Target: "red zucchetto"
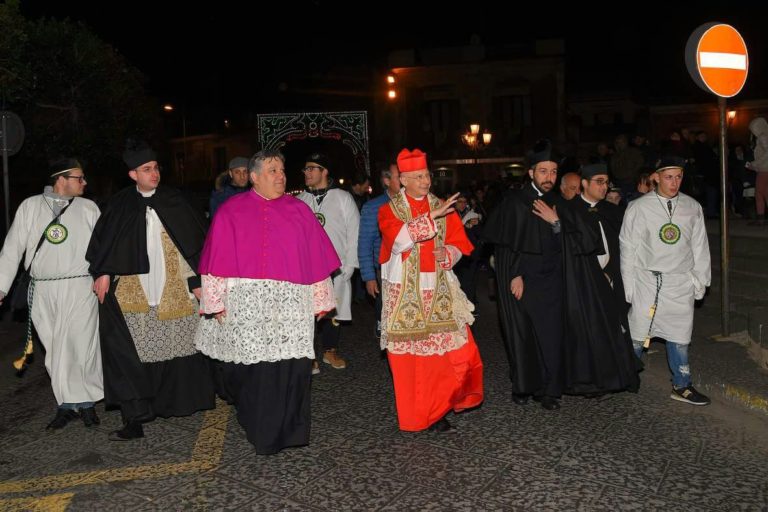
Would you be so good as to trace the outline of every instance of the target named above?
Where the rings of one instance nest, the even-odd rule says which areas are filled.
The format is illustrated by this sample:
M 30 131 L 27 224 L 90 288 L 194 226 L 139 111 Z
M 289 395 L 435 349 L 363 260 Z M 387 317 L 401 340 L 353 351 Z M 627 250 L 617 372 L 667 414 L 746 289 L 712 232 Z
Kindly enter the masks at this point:
M 425 170 L 427 169 L 427 155 L 419 149 L 415 149 L 411 151 L 406 148 L 399 153 L 397 159 L 397 163 L 400 173 L 404 173 Z

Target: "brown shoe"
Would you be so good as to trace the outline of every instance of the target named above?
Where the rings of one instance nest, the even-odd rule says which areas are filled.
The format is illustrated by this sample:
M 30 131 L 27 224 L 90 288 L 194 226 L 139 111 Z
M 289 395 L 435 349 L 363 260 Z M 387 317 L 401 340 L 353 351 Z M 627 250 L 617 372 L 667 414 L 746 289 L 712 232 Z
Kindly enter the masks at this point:
M 345 369 L 347 365 L 345 360 L 339 356 L 336 349 L 329 349 L 324 352 L 323 358 L 323 362 L 330 365 L 335 369 Z

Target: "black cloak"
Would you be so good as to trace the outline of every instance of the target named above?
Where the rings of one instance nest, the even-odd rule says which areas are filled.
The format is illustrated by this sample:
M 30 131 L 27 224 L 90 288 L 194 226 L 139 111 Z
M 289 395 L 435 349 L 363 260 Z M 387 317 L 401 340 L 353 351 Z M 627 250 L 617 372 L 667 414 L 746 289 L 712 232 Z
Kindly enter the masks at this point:
M 213 387 L 207 360 L 200 354 L 154 363 L 141 363 L 121 309 L 115 296 L 116 283 L 113 279 L 103 304 L 99 306 L 105 401 L 108 406 L 120 406 L 125 420 L 146 421 L 155 416 L 180 416 L 190 414 L 198 410 L 213 407 Z M 144 274 L 150 272 L 146 241 L 146 206 L 155 210 L 170 238 L 192 269 L 197 269 L 206 234 L 206 222 L 202 215 L 192 208 L 180 192 L 172 188 L 158 187 L 152 197 L 143 197 L 133 185 L 115 194 L 107 203 L 96 225 L 86 255 L 93 277 Z M 167 389 L 163 393 L 162 381 L 170 378 L 187 383 L 184 390 Z M 190 290 L 200 286 L 200 276 L 188 279 Z

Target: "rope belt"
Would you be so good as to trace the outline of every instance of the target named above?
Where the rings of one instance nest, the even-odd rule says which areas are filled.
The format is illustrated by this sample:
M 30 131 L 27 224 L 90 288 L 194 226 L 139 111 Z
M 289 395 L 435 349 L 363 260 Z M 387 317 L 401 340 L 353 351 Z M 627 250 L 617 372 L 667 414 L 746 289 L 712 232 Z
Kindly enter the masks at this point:
M 33 353 L 32 326 L 32 311 L 35 283 L 39 281 L 60 281 L 80 278 L 91 277 L 90 273 L 75 276 L 44 278 L 37 278 L 31 277 L 29 285 L 27 298 L 28 306 L 28 316 L 25 342 L 23 352 L 21 357 L 13 362 L 13 366 L 17 370 L 17 374 L 20 375 L 26 370 L 29 361 Z
M 651 339 L 651 333 L 653 325 L 658 304 L 660 291 L 662 287 L 663 281 L 663 274 L 658 271 L 652 271 L 653 274 L 656 280 L 656 288 L 654 302 L 650 308 L 650 312 L 649 312 L 651 319 L 648 332 L 644 342 L 644 348 L 649 348 Z

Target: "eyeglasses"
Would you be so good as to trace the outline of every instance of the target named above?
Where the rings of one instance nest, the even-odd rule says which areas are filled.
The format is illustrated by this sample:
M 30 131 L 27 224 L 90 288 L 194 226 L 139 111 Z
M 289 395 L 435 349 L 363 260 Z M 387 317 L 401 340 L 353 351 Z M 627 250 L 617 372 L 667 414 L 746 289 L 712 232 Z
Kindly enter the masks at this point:
M 307 166 L 302 169 L 302 172 L 310 172 L 316 170 L 320 170 L 325 169 L 321 166 Z
M 82 175 L 78 176 L 62 176 L 66 179 L 74 179 L 78 180 L 79 183 L 82 183 L 86 181 L 86 177 L 85 175 Z
M 592 179 L 588 180 L 590 181 L 597 184 L 599 186 L 607 185 L 611 182 L 607 179 L 601 179 Z
M 419 181 L 430 181 L 432 177 L 432 173 L 417 175 L 410 175 L 406 173 L 402 173 L 400 178 L 413 179 Z

